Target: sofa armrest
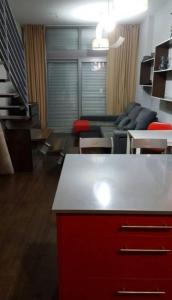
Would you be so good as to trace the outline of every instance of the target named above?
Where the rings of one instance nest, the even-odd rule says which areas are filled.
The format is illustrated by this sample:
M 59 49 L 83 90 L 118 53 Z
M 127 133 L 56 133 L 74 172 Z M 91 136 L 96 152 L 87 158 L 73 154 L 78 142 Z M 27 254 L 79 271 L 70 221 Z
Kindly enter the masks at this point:
M 127 137 L 127 131 L 123 130 L 114 130 L 114 136 L 118 138 L 123 138 Z
M 114 153 L 117 154 L 126 154 L 127 140 L 127 131 L 119 130 L 115 130 L 113 135 L 114 145 Z
M 96 121 L 100 121 L 107 122 L 105 121 L 110 122 L 115 122 L 118 116 L 105 115 L 95 116 L 90 116 L 84 115 L 86 116 L 81 116 L 80 118 L 81 120 Z

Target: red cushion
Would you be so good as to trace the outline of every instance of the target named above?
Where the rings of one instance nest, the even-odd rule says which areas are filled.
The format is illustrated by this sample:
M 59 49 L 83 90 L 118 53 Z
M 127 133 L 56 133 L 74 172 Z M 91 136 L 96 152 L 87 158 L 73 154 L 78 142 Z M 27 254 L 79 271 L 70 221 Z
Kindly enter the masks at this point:
M 150 123 L 147 129 L 150 130 L 172 130 L 172 124 L 168 123 L 157 122 L 154 122 Z M 160 153 L 163 151 L 160 149 L 151 149 L 156 153 Z
M 90 128 L 89 124 L 89 121 L 87 120 L 76 120 L 75 122 L 74 120 L 73 128 L 75 133 L 77 133 L 89 131 L 89 126 Z
M 172 130 L 172 124 L 168 123 L 155 122 L 151 122 L 153 123 L 150 123 L 147 129 L 150 130 Z

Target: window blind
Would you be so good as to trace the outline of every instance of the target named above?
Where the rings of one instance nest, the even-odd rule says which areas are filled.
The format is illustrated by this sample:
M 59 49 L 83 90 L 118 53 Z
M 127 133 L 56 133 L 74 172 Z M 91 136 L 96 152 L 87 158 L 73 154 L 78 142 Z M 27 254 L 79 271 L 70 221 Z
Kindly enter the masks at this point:
M 101 115 L 106 114 L 106 63 L 87 62 L 83 62 L 85 63 L 82 63 L 82 115 Z
M 78 83 L 77 66 L 77 62 L 48 62 L 48 108 L 48 126 L 56 132 L 62 132 L 66 133 L 71 132 L 73 121 L 78 118 Z

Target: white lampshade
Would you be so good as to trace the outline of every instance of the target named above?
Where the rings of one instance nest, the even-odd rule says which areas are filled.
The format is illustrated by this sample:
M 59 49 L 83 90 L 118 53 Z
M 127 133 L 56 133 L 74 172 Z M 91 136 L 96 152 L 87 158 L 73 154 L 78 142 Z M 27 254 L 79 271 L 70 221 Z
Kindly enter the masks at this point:
M 95 39 L 97 38 L 93 39 L 92 44 L 92 49 L 95 50 L 108 50 L 109 48 L 109 40 L 107 38 Z

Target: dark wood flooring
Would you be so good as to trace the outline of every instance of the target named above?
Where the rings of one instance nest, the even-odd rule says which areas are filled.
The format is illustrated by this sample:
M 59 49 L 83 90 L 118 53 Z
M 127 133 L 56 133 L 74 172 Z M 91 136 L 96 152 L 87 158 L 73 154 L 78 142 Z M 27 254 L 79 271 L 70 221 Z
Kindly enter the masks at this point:
M 44 157 L 40 155 L 36 155 L 35 167 L 33 173 L 19 173 L 12 176 L 4 176 L 0 177 L 0 300 L 57 300 L 57 281 L 56 258 L 56 236 L 55 217 L 51 210 L 57 185 L 61 170 L 61 166 L 57 166 L 57 160 L 56 156 L 48 156 Z M 67 141 L 68 153 L 75 153 L 78 151 L 73 148 L 73 141 L 71 136 Z

